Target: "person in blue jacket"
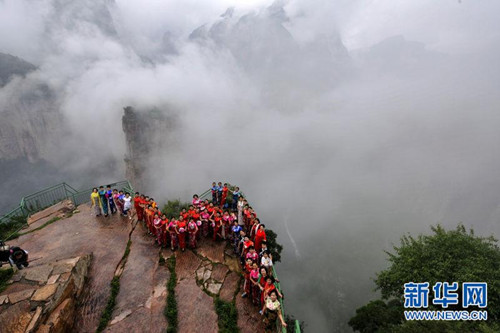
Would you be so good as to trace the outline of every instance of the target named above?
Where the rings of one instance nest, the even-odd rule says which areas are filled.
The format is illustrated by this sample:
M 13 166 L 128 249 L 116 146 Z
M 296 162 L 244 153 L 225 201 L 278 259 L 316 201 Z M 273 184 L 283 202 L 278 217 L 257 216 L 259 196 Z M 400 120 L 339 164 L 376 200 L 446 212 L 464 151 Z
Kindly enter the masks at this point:
M 211 190 L 212 192 L 212 201 L 214 205 L 216 205 L 218 204 L 217 200 L 218 198 L 218 194 L 219 188 L 216 184 L 216 182 L 214 182 L 213 181 Z
M 106 197 L 108 201 L 111 214 L 115 214 L 117 212 L 117 208 L 114 202 L 113 193 L 113 192 L 110 185 L 108 185 L 107 188 L 106 193 Z
M 108 201 L 106 196 L 106 192 L 103 186 L 100 186 L 99 189 L 99 194 L 101 202 L 103 212 L 105 217 L 108 217 Z

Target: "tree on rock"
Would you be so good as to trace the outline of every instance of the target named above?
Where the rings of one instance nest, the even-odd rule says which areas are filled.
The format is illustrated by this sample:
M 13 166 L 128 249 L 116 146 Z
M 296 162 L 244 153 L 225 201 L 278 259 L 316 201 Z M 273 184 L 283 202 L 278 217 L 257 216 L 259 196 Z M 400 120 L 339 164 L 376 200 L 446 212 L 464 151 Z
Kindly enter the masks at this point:
M 446 230 L 439 225 L 431 228 L 433 233 L 429 235 L 421 235 L 416 238 L 409 235 L 402 237 L 400 247 L 395 246 L 393 253 L 388 252 L 390 267 L 378 273 L 375 281 L 377 288 L 381 292 L 382 300 L 375 300 L 356 310 L 356 315 L 349 320 L 349 324 L 354 330 L 364 333 L 385 332 L 389 333 L 404 332 L 408 333 L 427 332 L 477 332 L 481 333 L 500 332 L 500 273 L 500 250 L 495 239 L 491 236 L 486 238 L 476 236 L 471 229 L 468 233 L 462 224 L 454 230 Z M 461 305 L 461 287 L 457 291 L 460 301 L 458 305 L 450 305 L 445 309 L 432 303 L 432 286 L 438 282 L 457 282 L 460 286 L 465 282 L 487 282 L 487 309 L 481 309 L 472 306 L 466 310 L 486 310 L 488 314 L 488 321 L 406 321 L 403 315 L 404 309 L 404 284 L 410 282 L 429 282 L 429 307 L 423 310 L 464 310 Z

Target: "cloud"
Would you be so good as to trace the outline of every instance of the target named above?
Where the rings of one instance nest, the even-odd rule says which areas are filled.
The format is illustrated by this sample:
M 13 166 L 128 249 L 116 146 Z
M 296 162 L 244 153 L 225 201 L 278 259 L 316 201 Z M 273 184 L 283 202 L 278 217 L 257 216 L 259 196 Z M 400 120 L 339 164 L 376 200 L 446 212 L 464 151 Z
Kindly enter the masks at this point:
M 74 174 L 93 174 L 98 181 L 123 177 L 126 148 L 121 120 L 124 106 L 131 105 L 142 112 L 155 108 L 178 118 L 174 132 L 159 128 L 149 133 L 159 144 L 152 150 L 146 165 L 147 180 L 144 189 L 159 199 L 189 196 L 215 180 L 226 180 L 241 186 L 265 223 L 278 231 L 286 249 L 280 269 L 288 275 L 282 279 L 289 296 L 286 307 L 296 314 L 305 313 L 312 331 L 345 331 L 348 316 L 372 295 L 369 277 L 385 263 L 383 251 L 404 232 L 422 232 L 437 220 L 451 226 L 460 220 L 484 233 L 497 232 L 499 216 L 497 171 L 500 167 L 498 99 L 500 42 L 497 3 L 470 1 L 395 3 L 375 1 L 228 1 L 82 1 L 74 4 L 60 1 L 5 1 L 0 2 L 0 50 L 33 61 L 40 68 L 23 79 L 17 78 L 0 90 L 0 111 L 7 115 L 10 104 L 23 105 L 22 91 L 30 89 L 34 82 L 43 82 L 53 93 L 56 101 L 51 105 L 63 115 L 64 130 L 56 144 L 42 156 Z M 287 230 L 296 241 L 296 249 L 287 241 Z M 307 278 L 295 277 L 298 265 Z M 323 289 L 320 293 L 304 280 Z M 229 6 L 236 8 L 223 16 Z M 298 248 L 302 259 L 294 257 Z

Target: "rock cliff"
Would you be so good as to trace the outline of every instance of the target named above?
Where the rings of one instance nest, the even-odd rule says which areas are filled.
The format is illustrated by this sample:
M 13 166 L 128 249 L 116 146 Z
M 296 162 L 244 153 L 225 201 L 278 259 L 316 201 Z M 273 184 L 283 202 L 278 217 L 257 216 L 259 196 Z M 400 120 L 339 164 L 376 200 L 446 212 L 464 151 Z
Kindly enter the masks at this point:
M 126 170 L 126 178 L 135 186 L 139 188 L 145 188 L 153 179 L 149 178 L 147 173 L 145 172 L 150 158 L 157 152 L 159 148 L 169 143 L 171 137 L 170 135 L 177 123 L 176 117 L 161 110 L 157 109 L 146 111 L 140 111 L 129 106 L 124 108 L 124 114 L 122 118 L 122 122 L 123 130 L 125 135 L 127 151 L 125 158 Z
M 45 156 L 49 150 L 55 143 L 55 137 L 61 128 L 62 118 L 58 110 L 55 93 L 44 83 L 35 79 L 27 80 L 23 78 L 37 68 L 35 66 L 19 58 L 9 55 L 0 53 L 0 113 L 2 117 L 0 124 L 0 159 L 9 160 L 20 158 L 27 158 L 31 163 L 39 160 L 41 156 Z

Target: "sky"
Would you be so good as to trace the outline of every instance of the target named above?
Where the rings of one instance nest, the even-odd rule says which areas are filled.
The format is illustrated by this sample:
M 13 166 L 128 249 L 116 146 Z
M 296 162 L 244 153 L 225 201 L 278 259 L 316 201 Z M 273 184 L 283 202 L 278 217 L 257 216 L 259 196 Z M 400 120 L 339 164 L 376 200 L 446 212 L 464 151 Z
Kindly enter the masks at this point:
M 179 197 L 185 200 L 215 180 L 228 181 L 241 187 L 267 226 L 277 231 L 285 248 L 279 270 L 286 293 L 286 307 L 316 332 L 350 332 L 346 324 L 355 309 L 376 296 L 371 278 L 387 264 L 384 252 L 404 234 L 429 232 L 429 225 L 441 223 L 450 228 L 461 222 L 485 235 L 499 233 L 500 161 L 498 149 L 500 121 L 498 88 L 500 81 L 500 22 L 495 14 L 500 12 L 500 3 L 491 1 L 323 1 L 319 0 L 261 1 L 185 1 L 132 0 L 67 2 L 60 0 L 0 0 L 0 52 L 15 55 L 39 67 L 25 78 L 16 78 L 0 90 L 0 112 L 7 112 L 7 105 L 23 103 L 21 91 L 32 89 L 32 82 L 46 84 L 56 96 L 53 107 L 59 111 L 64 122 L 63 140 L 46 148 L 42 156 L 66 173 L 94 175 L 100 181 L 124 178 L 124 157 L 127 152 L 121 119 L 125 105 L 144 111 L 154 108 L 179 118 L 172 133 L 161 128 L 149 134 L 162 143 L 153 148 L 147 162 L 147 174 L 152 176 L 141 186 L 161 200 Z

